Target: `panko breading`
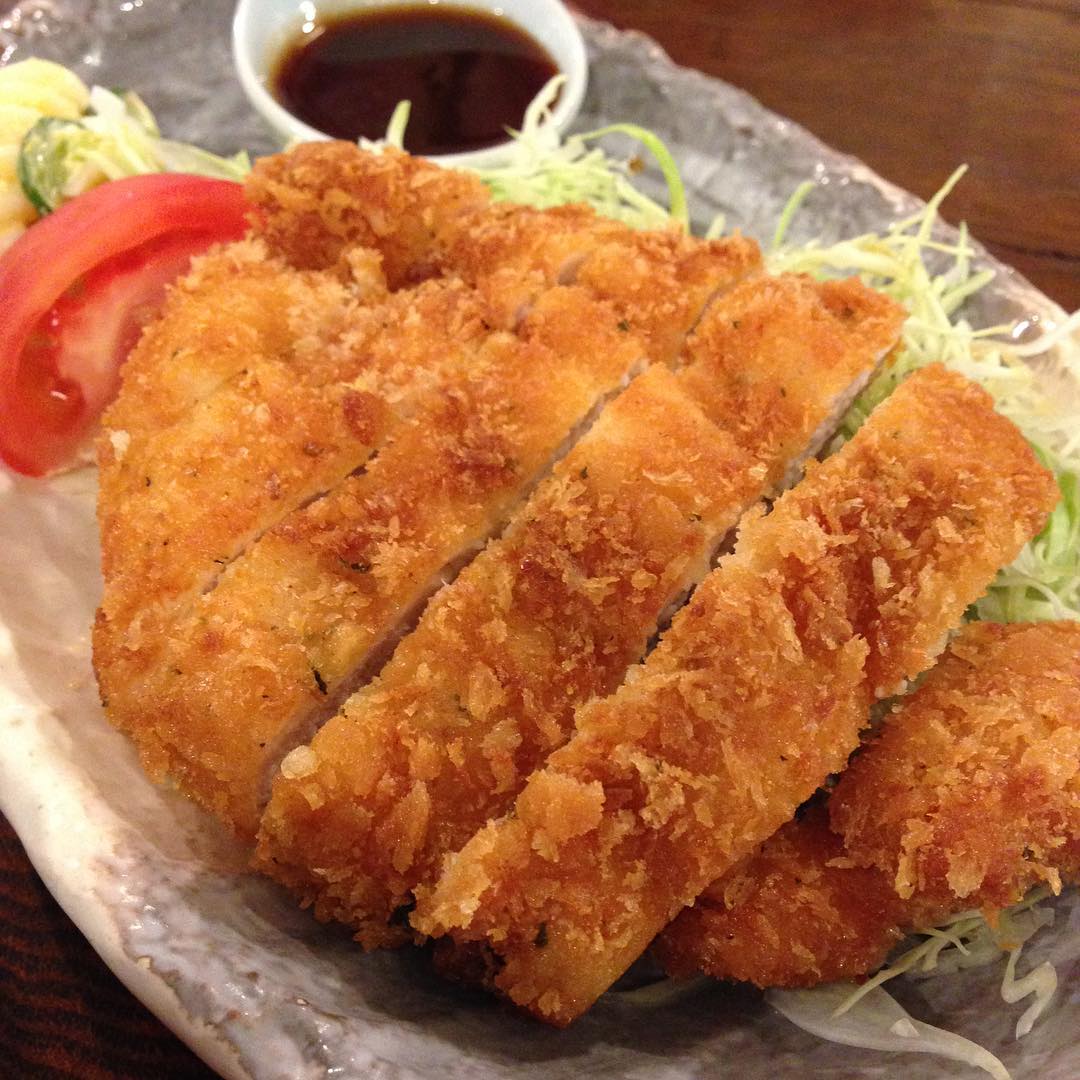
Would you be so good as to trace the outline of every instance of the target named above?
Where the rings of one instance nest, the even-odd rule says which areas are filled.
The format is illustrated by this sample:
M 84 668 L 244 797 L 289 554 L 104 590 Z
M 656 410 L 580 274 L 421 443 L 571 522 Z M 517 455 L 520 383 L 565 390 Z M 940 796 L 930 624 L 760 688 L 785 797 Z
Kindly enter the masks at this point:
M 506 204 L 491 206 L 480 184 L 392 150 L 376 156 L 347 143 L 331 142 L 298 147 L 289 153 L 257 162 L 246 189 L 258 209 L 257 229 L 298 267 L 331 268 L 339 265 L 352 244 L 373 247 L 383 254 L 387 278 L 393 287 L 441 274 L 457 276 L 482 289 L 499 312 L 498 325 L 513 326 L 540 294 L 555 284 L 577 284 L 614 305 L 627 326 L 642 337 L 651 361 L 670 362 L 711 297 L 762 266 L 758 245 L 739 236 L 708 242 L 689 237 L 676 229 L 640 232 L 579 205 L 543 210 Z
M 474 554 L 602 400 L 652 357 L 622 310 L 600 299 L 604 289 L 560 286 L 552 273 L 538 276 L 524 306 L 505 304 L 516 272 L 464 281 L 445 260 L 449 235 L 470 236 L 491 211 L 479 182 L 394 152 L 377 155 L 341 144 L 305 148 L 258 163 L 249 183 L 256 239 L 210 257 L 175 293 L 137 351 L 100 445 L 105 591 L 95 630 L 94 653 L 109 716 L 139 742 L 145 764 L 156 776 L 169 775 L 242 832 L 253 832 L 266 780 L 255 777 L 329 716 L 347 693 L 374 674 L 425 598 Z M 617 225 L 624 249 L 657 250 L 633 271 L 613 264 L 609 273 L 625 301 L 639 296 L 647 274 L 652 304 L 680 314 L 664 340 L 676 350 L 706 301 L 761 265 L 757 246 L 745 241 L 706 243 L 672 236 L 654 242 Z M 139 405 L 160 398 L 156 427 L 135 428 Z M 366 546 L 378 551 L 332 557 L 329 549 Z M 194 373 L 193 348 L 206 353 L 205 373 Z M 184 318 L 191 314 L 195 333 L 185 341 Z
M 170 287 L 165 308 L 147 328 L 121 369 L 121 391 L 104 416 L 104 427 L 128 433 L 134 439 L 153 436 L 185 417 L 190 409 L 260 358 L 287 360 L 295 348 L 299 325 L 312 337 L 330 332 L 351 303 L 380 299 L 385 293 L 385 284 L 378 270 L 360 282 L 343 283 L 327 273 L 301 272 L 270 253 L 262 241 L 251 239 L 221 247 L 193 260 L 192 270 Z
M 778 500 L 770 514 L 744 522 L 736 550 L 703 582 L 644 665 L 611 698 L 594 700 L 577 710 L 576 735 L 531 777 L 508 816 L 491 822 L 449 859 L 435 888 L 420 890 L 412 922 L 419 932 L 484 942 L 497 959 L 494 984 L 514 1002 L 553 1024 L 568 1024 L 610 986 L 679 911 L 783 824 L 829 775 L 843 767 L 875 698 L 891 695 L 928 666 L 965 609 L 1040 526 L 1057 499 L 1056 485 L 1013 425 L 995 413 L 986 392 L 935 364 L 914 374 L 881 405 L 853 439 Z
M 1080 624 L 1004 625 L 977 623 L 967 627 L 951 646 L 949 659 L 888 719 L 870 748 L 856 758 L 829 800 L 830 821 L 853 861 L 887 870 L 899 896 L 923 903 L 1001 908 L 1016 902 L 1030 886 L 1045 881 L 1057 890 L 1059 870 L 1074 878 L 1080 868 Z
M 702 972 L 718 978 L 750 982 L 761 987 L 804 987 L 830 981 L 856 979 L 882 966 L 890 950 L 902 939 L 906 904 L 894 892 L 886 875 L 874 867 L 853 867 L 845 856 L 842 840 L 829 829 L 826 810 L 816 802 L 798 819 L 786 824 L 756 852 L 707 888 L 692 907 L 685 909 L 656 940 L 652 951 L 668 973 L 679 978 Z
M 764 495 L 795 462 L 818 448 L 828 415 L 839 415 L 897 338 L 902 311 L 857 282 L 824 285 L 789 277 L 751 280 L 712 306 L 686 348 L 687 366 L 676 375 L 654 366 L 617 398 L 525 506 L 509 529 L 439 594 L 378 679 L 354 696 L 313 742 L 287 759 L 261 826 L 259 867 L 301 892 L 321 917 L 350 921 L 368 947 L 402 941 L 409 931 L 394 912 L 409 905 L 415 885 L 433 880 L 443 855 L 460 847 L 488 818 L 504 812 L 530 772 L 572 733 L 573 708 L 589 697 L 611 693 L 642 654 L 662 615 L 706 574 L 712 554 L 746 507 Z M 743 425 L 743 410 L 755 394 L 761 407 L 755 429 Z
M 173 626 L 145 676 L 121 686 L 122 704 L 109 692 L 111 718 L 133 733 L 149 769 L 173 777 L 184 791 L 246 835 L 254 834 L 272 768 L 296 743 L 306 741 L 343 697 L 374 673 L 426 598 L 497 530 L 567 439 L 597 405 L 643 363 L 640 343 L 619 328 L 615 312 L 575 288 L 556 288 L 542 296 L 517 335 L 495 331 L 477 344 L 464 371 L 428 393 L 363 471 L 280 522 L 223 572 L 216 587 L 197 602 L 189 617 Z
M 334 270 L 347 275 L 349 253 L 356 248 L 374 248 L 382 253 L 387 280 L 392 288 L 416 283 L 433 274 L 436 240 L 457 216 L 487 207 L 490 196 L 481 181 L 470 173 L 445 169 L 388 147 L 378 154 L 363 151 L 351 142 L 316 142 L 299 145 L 286 153 L 258 159 L 246 183 L 246 195 L 256 208 L 253 217 L 256 230 L 273 250 L 297 268 Z
M 693 328 L 712 297 L 761 267 L 758 245 L 739 236 L 704 243 L 675 229 L 642 232 L 605 218 L 586 206 L 577 205 L 541 210 L 506 204 L 456 218 L 443 235 L 439 268 L 484 287 L 509 323 L 545 288 L 556 282 L 576 284 L 614 305 L 630 330 L 640 336 L 652 361 L 670 363 L 677 355 L 687 332 Z
M 974 624 L 965 627 L 919 689 L 899 704 L 841 777 L 827 804 L 782 828 L 759 852 L 714 884 L 660 936 L 655 950 L 670 973 L 684 975 L 697 971 L 765 986 L 802 986 L 863 976 L 879 967 L 904 931 L 929 927 L 962 910 L 981 908 L 989 915 L 1019 900 L 1033 885 L 1080 879 L 1080 623 Z
M 1056 490 L 1016 433 L 965 380 L 931 369 L 910 378 L 849 444 L 765 515 L 747 514 L 737 552 L 705 577 L 711 559 L 741 509 L 791 483 L 897 332 L 898 309 L 859 284 L 764 276 L 757 245 L 738 237 L 705 243 L 672 229 L 640 233 L 580 206 L 548 211 L 493 204 L 481 181 L 399 153 L 321 142 L 258 162 L 248 182 L 252 237 L 199 259 L 133 354 L 100 444 L 104 591 L 93 655 L 109 719 L 131 735 L 150 774 L 170 780 L 246 838 L 254 838 L 278 763 L 283 767 L 260 836 L 259 860 L 326 916 L 353 922 L 368 946 L 436 932 L 451 963 L 474 952 L 507 996 L 555 1024 L 576 1017 L 707 883 L 745 861 L 850 752 L 869 704 L 923 670 L 966 605 L 1039 524 Z M 895 873 L 933 891 L 913 833 Z M 695 595 L 645 664 L 635 667 L 654 633 L 701 578 Z M 890 843 L 884 818 L 857 816 L 868 850 Z M 1032 865 L 1065 872 L 1049 843 Z M 779 884 L 789 849 L 772 848 L 772 879 Z M 959 889 L 955 860 L 941 874 Z
M 459 282 L 437 282 L 372 303 L 357 304 L 335 284 L 304 306 L 290 308 L 281 302 L 296 296 L 297 285 L 283 276 L 279 317 L 291 330 L 290 345 L 268 355 L 250 347 L 243 368 L 186 411 L 178 421 L 140 439 L 117 427 L 110 413 L 99 449 L 101 480 L 100 521 L 106 582 L 97 633 L 103 671 L 157 637 L 161 620 L 210 587 L 229 564 L 259 536 L 293 510 L 339 484 L 364 463 L 432 387 L 449 383 L 468 370 L 474 351 L 490 332 L 490 309 L 475 292 Z M 163 353 L 183 334 L 178 319 L 189 307 L 186 294 L 169 299 L 164 316 L 134 355 L 140 363 L 150 350 L 164 368 Z M 184 366 L 211 365 L 227 350 L 208 348 Z M 224 305 L 216 317 L 203 320 L 220 326 L 236 314 Z M 243 276 L 238 273 L 234 290 L 242 290 Z M 135 393 L 121 397 L 127 409 Z

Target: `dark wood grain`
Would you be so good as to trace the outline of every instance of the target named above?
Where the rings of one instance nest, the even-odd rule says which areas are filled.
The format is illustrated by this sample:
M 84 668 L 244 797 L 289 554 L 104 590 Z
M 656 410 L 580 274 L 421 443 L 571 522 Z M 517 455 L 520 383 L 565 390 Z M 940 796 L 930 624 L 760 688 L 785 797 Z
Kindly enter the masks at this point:
M 1067 308 L 1080 306 L 1080 9 L 1075 0 L 814 0 L 577 0 L 581 11 L 654 36 L 676 60 L 737 84 L 840 149 L 853 153 L 893 181 L 927 198 L 960 161 L 971 165 L 971 174 L 948 204 L 948 217 L 967 220 L 977 236 Z M 143 1008 L 107 970 L 42 886 L 6 821 L 0 816 L 0 1075 L 32 1080 L 76 1077 L 80 1080 L 207 1080 L 213 1074 Z
M 965 221 L 987 246 L 1069 310 L 1080 306 L 1080 5 L 1076 0 L 811 0 L 576 0 L 580 11 L 653 36 L 680 63 L 706 71 L 746 89 L 770 108 L 799 122 L 831 145 L 859 157 L 885 177 L 925 198 L 933 194 L 958 164 L 967 163 L 971 170 L 945 206 L 947 218 Z

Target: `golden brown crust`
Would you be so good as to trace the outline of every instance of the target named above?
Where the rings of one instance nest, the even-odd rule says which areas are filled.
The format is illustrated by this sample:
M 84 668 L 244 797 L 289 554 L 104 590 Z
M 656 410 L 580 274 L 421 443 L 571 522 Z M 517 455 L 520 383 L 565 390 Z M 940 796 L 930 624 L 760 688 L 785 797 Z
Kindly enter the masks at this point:
M 171 424 L 140 435 L 114 426 L 119 418 L 110 415 L 99 448 L 100 485 L 99 515 L 106 587 L 102 605 L 103 618 L 130 648 L 139 637 L 160 632 L 159 620 L 210 586 L 236 556 L 290 511 L 338 484 L 362 464 L 410 410 L 418 395 L 466 370 L 471 353 L 490 330 L 490 310 L 475 292 L 458 282 L 436 282 L 371 303 L 359 304 L 335 282 L 304 305 L 290 304 L 301 290 L 283 271 L 276 316 L 262 315 L 262 324 L 284 323 L 278 350 L 259 349 L 240 331 L 244 366 Z M 185 321 L 190 309 L 189 287 L 169 300 L 163 317 L 132 358 L 167 373 L 172 356 L 186 338 Z M 238 312 L 222 303 L 215 314 L 201 316 L 202 325 L 227 334 Z M 154 399 L 153 380 L 125 388 L 124 410 Z M 184 358 L 184 366 L 215 365 L 220 355 L 203 334 L 199 356 Z M 244 290 L 242 273 L 231 284 L 235 295 Z M 195 294 L 204 308 L 213 296 L 200 290 Z M 257 276 L 255 297 L 269 305 Z
M 121 391 L 102 419 L 106 428 L 125 431 L 135 440 L 161 432 L 185 417 L 190 409 L 252 363 L 261 359 L 287 360 L 293 353 L 299 323 L 313 337 L 332 332 L 333 323 L 351 303 L 380 299 L 386 291 L 378 270 L 365 281 L 344 283 L 322 272 L 301 272 L 270 254 L 263 242 L 251 239 L 215 249 L 193 261 L 192 270 L 170 287 L 163 311 L 146 329 L 121 370 Z
M 493 544 L 438 596 L 377 681 L 353 697 L 279 779 L 261 827 L 259 866 L 300 892 L 321 917 L 352 922 L 368 947 L 403 939 L 408 927 L 388 923 L 416 885 L 433 879 L 444 853 L 455 850 L 486 820 L 505 811 L 531 771 L 572 732 L 573 708 L 589 697 L 613 692 L 628 666 L 639 659 L 663 611 L 705 575 L 710 556 L 744 508 L 767 492 L 850 388 L 865 379 L 899 332 L 900 311 L 854 282 L 846 291 L 866 309 L 866 319 L 830 317 L 833 288 L 797 278 L 757 278 L 723 304 L 726 320 L 768 309 L 779 330 L 765 339 L 748 318 L 745 333 L 719 350 L 700 339 L 690 351 L 693 361 L 676 375 L 654 366 L 614 401 L 523 509 L 503 539 Z M 746 396 L 728 390 L 740 377 L 786 407 L 765 412 L 750 433 L 742 424 Z M 727 433 L 747 438 L 750 454 Z
M 830 824 L 843 838 L 847 855 L 860 865 L 874 865 L 886 872 L 898 895 L 924 906 L 1002 908 L 1016 902 L 1031 887 L 1044 881 L 1057 889 L 1061 873 L 1073 879 L 1080 873 L 1080 624 L 1068 622 L 1038 625 L 975 623 L 952 644 L 950 655 L 911 699 L 899 705 L 870 746 L 852 762 L 829 801 Z
M 736 551 L 701 586 L 641 670 L 614 695 L 579 709 L 576 736 L 530 779 L 510 816 L 491 823 L 449 860 L 435 889 L 421 892 L 413 923 L 422 932 L 486 940 L 505 963 L 495 982 L 512 1000 L 552 1023 L 565 1024 L 590 1006 L 680 909 L 784 823 L 827 776 L 844 766 L 873 698 L 889 694 L 930 664 L 947 630 L 1041 524 L 1056 498 L 1056 486 L 1013 426 L 993 412 L 988 395 L 962 378 L 933 366 L 912 376 L 875 413 L 854 439 L 778 501 L 770 514 L 745 523 Z
M 642 232 L 601 216 L 584 204 L 541 210 L 509 204 L 491 206 L 482 183 L 466 174 L 450 172 L 392 150 L 376 155 L 341 142 L 309 144 L 257 163 L 247 183 L 247 194 L 256 206 L 254 230 L 294 267 L 344 270 L 348 251 L 358 245 L 379 251 L 392 289 L 439 274 L 459 277 L 483 290 L 497 310 L 497 325 L 511 327 L 545 289 L 557 284 L 578 284 L 613 304 L 654 361 L 671 361 L 711 296 L 761 267 L 760 251 L 754 242 L 737 236 L 708 242 L 689 237 L 677 229 Z
M 354 144 L 342 142 L 314 142 L 299 145 L 286 153 L 258 159 L 246 183 L 246 196 L 254 204 L 253 225 L 272 249 L 297 268 L 346 271 L 347 252 L 356 247 L 370 247 L 382 252 L 387 280 L 394 289 L 423 279 L 431 273 L 434 244 L 443 229 L 462 213 L 486 206 L 489 197 L 482 183 L 472 174 L 444 169 L 387 147 L 380 155 L 362 151 Z
M 824 807 L 815 804 L 799 819 L 784 826 L 755 853 L 709 887 L 691 908 L 686 908 L 657 939 L 652 950 L 669 975 L 684 977 L 703 972 L 717 978 L 750 982 L 760 987 L 808 987 L 831 981 L 856 979 L 881 966 L 893 946 L 902 939 L 905 905 L 891 888 L 887 877 L 875 868 L 855 868 L 843 860 L 843 842 L 830 830 Z
M 579 207 L 547 213 L 490 205 L 482 184 L 392 151 L 372 156 L 346 144 L 320 144 L 259 163 L 249 183 L 257 237 L 204 259 L 135 354 L 102 447 L 106 593 L 95 634 L 95 657 L 113 720 L 134 734 L 145 763 L 249 835 L 257 822 L 264 770 L 380 663 L 407 613 L 504 520 L 565 435 L 641 354 L 671 361 L 712 296 L 761 269 L 757 246 L 741 239 L 705 244 L 673 232 L 635 233 Z M 720 586 L 706 584 L 637 680 L 580 711 L 581 732 L 520 795 L 517 818 L 480 832 L 434 893 L 443 916 L 473 922 L 462 936 L 500 954 L 502 990 L 556 1023 L 575 1016 L 693 891 L 778 824 L 816 776 L 839 766 L 867 703 L 915 674 L 985 575 L 1030 533 L 1050 494 L 1021 441 L 963 381 L 930 372 L 905 389 L 861 438 L 858 483 L 823 466 L 808 489 L 747 528 Z M 330 915 L 355 919 L 375 911 L 375 942 L 394 906 L 488 815 L 500 813 L 529 770 L 565 737 L 580 699 L 609 692 L 641 648 L 661 606 L 697 577 L 725 514 L 783 480 L 784 466 L 800 456 L 821 395 L 813 362 L 886 347 L 899 317 L 894 306 L 857 285 L 760 280 L 708 314 L 691 343 L 686 377 L 653 370 L 596 429 L 603 453 L 573 456 L 500 546 L 502 562 L 483 563 L 432 606 L 430 628 L 402 646 L 403 663 L 349 708 L 323 739 L 289 759 L 284 811 L 264 836 L 263 856 Z M 305 829 L 335 797 L 335 788 L 352 792 L 331 847 L 375 845 L 334 865 Z M 739 341 L 776 354 L 763 380 L 739 368 Z M 798 718 L 804 731 L 775 730 L 776 710 Z M 372 723 L 367 742 L 342 733 Z M 455 739 L 463 704 L 471 730 Z M 628 468 L 649 471 L 633 491 Z
M 821 413 L 822 391 L 828 396 L 836 391 L 821 384 L 823 372 L 831 370 L 844 354 L 882 357 L 895 343 L 905 314 L 897 304 L 853 279 L 817 283 L 804 276 L 751 277 L 711 303 L 687 343 L 685 382 L 707 414 L 734 434 L 739 444 L 770 465 L 769 484 L 776 487 L 792 460 L 801 460 L 815 430 L 835 425 L 849 402 L 845 399 L 830 413 Z M 768 369 L 745 364 L 747 354 L 769 356 Z M 814 452 L 821 447 L 821 437 L 814 439 Z
M 603 288 L 571 292 L 552 287 L 558 275 L 535 276 L 525 309 L 510 311 L 506 303 L 518 265 L 507 258 L 503 276 L 484 277 L 489 267 L 474 265 L 476 280 L 448 278 L 416 288 L 398 288 L 433 273 L 455 270 L 445 259 L 449 237 L 473 231 L 477 222 L 515 217 L 486 209 L 487 195 L 477 181 L 392 151 L 372 156 L 346 144 L 322 144 L 259 162 L 249 182 L 257 238 L 210 256 L 177 291 L 135 355 L 100 451 L 103 479 L 101 513 L 106 591 L 95 629 L 95 660 L 111 718 L 125 730 L 141 733 L 143 757 L 156 776 L 172 770 L 203 802 L 249 831 L 254 823 L 252 798 L 235 787 L 248 766 L 233 762 L 226 743 L 242 712 L 197 703 L 222 687 L 209 676 L 235 674 L 224 656 L 240 654 L 247 671 L 257 653 L 251 606 L 260 597 L 274 630 L 248 687 L 225 695 L 245 702 L 278 701 L 278 717 L 312 710 L 309 666 L 324 684 L 334 663 L 344 671 L 361 635 L 334 631 L 334 648 L 319 647 L 327 628 L 353 614 L 351 588 L 273 553 L 296 523 L 268 532 L 326 491 L 338 491 L 350 513 L 392 475 L 384 459 L 368 478 L 347 479 L 418 410 L 457 441 L 453 450 L 414 432 L 398 444 L 454 459 L 444 491 L 422 468 L 407 482 L 403 464 L 392 482 L 433 495 L 430 528 L 446 527 L 446 544 L 426 547 L 381 584 L 384 592 L 402 586 L 396 607 L 403 618 L 430 586 L 423 566 L 458 539 L 466 554 L 495 524 L 480 507 L 493 491 L 528 486 L 530 466 L 510 460 L 535 419 L 527 410 L 606 392 L 643 349 L 624 316 L 595 298 Z M 684 321 L 670 331 L 678 343 L 708 293 L 757 267 L 760 255 L 751 243 L 705 245 L 673 235 L 655 243 L 619 225 L 610 229 L 624 247 L 656 248 L 656 256 L 618 278 L 627 301 L 640 296 L 643 273 L 665 275 L 648 286 L 669 289 Z M 518 358 L 565 384 L 528 398 L 524 419 L 481 414 L 472 427 L 447 417 L 462 406 L 453 388 L 488 335 L 519 326 L 549 351 Z M 282 618 L 282 592 L 256 573 L 248 600 L 197 599 L 227 577 L 227 567 L 265 535 L 258 559 L 283 560 L 300 575 L 292 587 L 317 596 L 325 614 L 309 627 L 299 613 Z M 330 547 L 348 546 L 333 526 L 305 534 L 303 543 L 331 561 Z M 276 752 L 276 741 L 254 722 L 238 758 Z M 368 515 L 373 530 L 394 528 L 393 493 Z M 439 500 L 445 495 L 462 508 L 477 498 L 459 535 Z M 557 212 L 546 233 L 581 246 Z M 290 634 L 288 647 L 279 641 L 281 623 L 302 626 Z M 388 598 L 373 625 L 385 626 L 392 606 Z M 159 426 L 136 426 L 143 409 Z M 332 498 L 301 522 L 340 504 Z M 181 704 L 190 683 L 192 706 Z
M 135 736 L 149 768 L 174 777 L 181 788 L 246 835 L 257 826 L 265 772 L 297 740 L 309 738 L 311 724 L 361 677 L 368 660 L 438 582 L 437 575 L 496 531 L 531 482 L 598 399 L 613 390 L 642 357 L 640 344 L 618 328 L 615 313 L 577 289 L 555 289 L 543 296 L 518 335 L 497 332 L 482 339 L 452 376 L 423 394 L 410 418 L 399 423 L 371 465 L 324 497 L 288 515 L 224 571 L 216 587 L 197 602 L 190 615 L 171 627 L 163 645 L 122 668 L 113 661 L 104 679 L 111 718 Z
M 282 357 L 251 349 L 240 356 L 246 366 L 164 428 L 117 444 L 121 431 L 109 430 L 100 442 L 101 496 L 99 503 L 105 588 L 94 630 L 94 661 L 110 720 L 138 736 L 148 769 L 163 777 L 169 756 L 155 727 L 173 712 L 179 739 L 183 707 L 169 704 L 194 679 L 191 708 L 214 691 L 234 701 L 232 724 L 273 696 L 264 671 L 294 670 L 303 659 L 271 648 L 250 689 L 208 679 L 221 645 L 202 648 L 198 619 L 208 619 L 218 627 L 209 640 L 218 642 L 222 621 L 234 640 L 241 624 L 236 610 L 213 616 L 204 600 L 195 616 L 188 613 L 200 595 L 211 589 L 236 557 L 288 514 L 349 476 L 405 421 L 419 402 L 469 371 L 476 351 L 490 334 L 489 311 L 477 294 L 458 282 L 435 282 L 372 304 L 335 305 L 336 318 L 327 317 L 320 332 L 321 304 L 290 313 L 282 301 L 296 294 L 297 271 L 278 271 L 278 315 L 261 315 L 263 323 L 286 320 L 291 332 L 279 334 Z M 184 319 L 198 295 L 200 311 L 210 299 L 198 284 L 185 284 L 168 302 L 163 320 L 144 340 L 136 359 L 148 361 L 152 351 L 168 390 L 169 360 L 184 335 Z M 236 307 L 221 302 L 214 314 L 201 314 L 201 323 L 221 335 L 197 337 L 209 368 L 218 360 L 210 346 L 226 337 Z M 244 293 L 244 274 L 238 271 L 230 292 L 264 304 L 262 260 L 257 257 L 252 296 Z M 123 407 L 154 398 L 150 378 L 128 389 Z M 205 748 L 214 772 L 224 777 L 230 767 L 212 743 Z M 206 792 L 208 806 L 224 805 Z M 335 282 L 330 299 L 343 292 Z M 240 651 L 251 657 L 251 642 Z
M 919 689 L 899 704 L 841 777 L 827 804 L 786 825 L 753 856 L 715 883 L 658 938 L 655 951 L 669 972 L 680 976 L 696 972 L 768 986 L 803 986 L 864 976 L 879 967 L 904 931 L 930 926 L 959 911 L 979 907 L 990 913 L 1019 900 L 1035 884 L 1080 878 L 1080 623 L 974 624 L 965 627 Z M 829 817 L 846 835 L 831 831 Z
M 682 396 L 671 372 L 654 366 L 617 399 L 520 512 L 507 534 L 473 561 L 433 602 L 377 680 L 350 700 L 305 749 L 288 758 L 261 826 L 259 866 L 315 903 L 317 914 L 355 924 L 368 947 L 403 939 L 407 926 L 387 924 L 418 882 L 434 875 L 443 852 L 459 847 L 489 816 L 503 811 L 527 773 L 568 735 L 573 705 L 591 692 L 617 686 L 626 665 L 638 658 L 666 600 L 706 570 L 712 520 L 751 499 L 760 482 L 747 459 Z
M 614 305 L 629 329 L 645 342 L 648 355 L 654 362 L 671 362 L 711 298 L 762 267 L 758 245 L 739 236 L 704 243 L 676 229 L 642 232 L 605 218 L 585 206 L 573 205 L 544 210 L 505 204 L 457 218 L 443 236 L 439 262 L 444 271 L 483 285 L 498 305 L 504 320 L 512 322 L 516 313 L 526 309 L 540 290 L 557 282 L 573 282 Z

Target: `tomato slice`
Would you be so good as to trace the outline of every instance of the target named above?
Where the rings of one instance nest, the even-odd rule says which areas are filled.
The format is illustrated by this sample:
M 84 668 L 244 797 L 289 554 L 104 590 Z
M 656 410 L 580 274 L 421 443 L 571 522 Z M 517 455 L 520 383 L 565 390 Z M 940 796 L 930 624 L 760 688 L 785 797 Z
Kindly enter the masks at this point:
M 248 207 L 240 183 L 181 174 L 153 174 L 109 182 L 69 202 L 28 229 L 0 258 L 0 456 L 13 469 L 28 475 L 42 475 L 68 463 L 117 389 L 119 369 L 146 322 L 160 309 L 166 285 L 186 270 L 192 257 L 215 243 L 237 239 L 245 232 Z

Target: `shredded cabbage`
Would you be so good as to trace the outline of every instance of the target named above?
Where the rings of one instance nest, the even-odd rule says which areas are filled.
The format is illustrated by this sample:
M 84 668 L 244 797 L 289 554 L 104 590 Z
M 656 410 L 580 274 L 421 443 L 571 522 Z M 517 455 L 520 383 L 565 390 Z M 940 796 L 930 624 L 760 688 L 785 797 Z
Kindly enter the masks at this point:
M 1021 1018 L 1025 1031 L 1045 1008 L 1056 984 L 1050 986 L 1041 978 L 1014 982 L 1015 963 L 1023 944 L 1040 929 L 1054 922 L 1054 911 L 1038 905 L 1052 894 L 1049 889 L 1042 887 L 1032 891 L 1023 901 L 999 913 L 997 925 L 990 925 L 979 911 L 966 911 L 957 914 L 939 926 L 920 931 L 915 935 L 926 939 L 906 950 L 850 994 L 836 1009 L 838 1016 L 856 1004 L 863 995 L 901 974 L 908 973 L 918 976 L 942 975 L 995 962 L 1004 952 L 1009 956 L 1006 978 L 1010 997 L 1003 984 L 1002 997 L 1011 1004 L 1030 994 L 1036 994 L 1031 1022 Z M 1017 1038 L 1024 1033 L 1018 1024 Z
M 1038 907 L 1051 893 L 1042 887 L 1033 891 L 1020 903 L 1000 913 L 997 925 L 992 927 L 978 911 L 968 911 L 957 914 L 941 926 L 918 932 L 924 940 L 907 949 L 864 984 L 837 983 L 799 991 L 768 990 L 766 999 L 788 1019 L 805 1030 L 831 1041 L 874 1049 L 933 1053 L 979 1067 L 1002 1080 L 1010 1076 L 998 1059 L 975 1043 L 912 1019 L 881 986 L 901 974 L 925 978 L 989 964 L 1007 955 L 1000 995 L 1007 1004 L 1014 1004 L 1030 996 L 1034 999 L 1015 1024 L 1016 1039 L 1025 1036 L 1050 1003 L 1057 986 L 1056 971 L 1045 961 L 1017 980 L 1016 967 L 1023 944 L 1041 928 L 1054 922 L 1054 910 Z
M 584 202 L 601 214 L 637 228 L 690 228 L 685 190 L 676 162 L 667 147 L 654 133 L 634 124 L 620 123 L 561 139 L 552 122 L 552 108 L 566 76 L 558 75 L 548 81 L 527 108 L 520 131 L 508 131 L 511 141 L 506 160 L 497 165 L 472 169 L 488 187 L 494 201 L 512 201 L 542 209 Z M 622 134 L 639 142 L 653 155 L 668 187 L 669 205 L 666 209 L 634 187 L 629 178 L 642 167 L 637 157 L 624 162 L 609 156 L 601 147 L 587 145 L 608 134 Z M 402 148 L 411 104 L 405 100 L 396 107 L 383 140 L 358 140 L 363 148 L 377 152 L 383 146 Z
M 685 191 L 676 162 L 658 136 L 634 124 L 615 124 L 591 132 L 572 135 L 562 140 L 551 122 L 551 109 L 565 76 L 557 76 L 548 82 L 527 109 L 520 132 L 510 132 L 514 139 L 510 157 L 503 165 L 475 170 L 497 200 L 513 201 L 544 208 L 585 201 L 602 214 L 640 228 L 670 227 L 673 222 L 685 229 L 689 227 Z M 614 133 L 624 134 L 641 142 L 654 156 L 668 186 L 670 205 L 667 211 L 635 188 L 629 178 L 639 167 L 635 158 L 626 163 L 609 157 L 601 148 L 587 145 L 603 135 Z
M 1080 352 L 1069 335 L 1080 326 L 1080 312 L 1030 342 L 1017 340 L 1026 327 L 1000 326 L 975 330 L 961 313 L 963 304 L 992 280 L 993 271 L 971 269 L 972 248 L 964 225 L 953 243 L 933 237 L 940 205 L 966 170 L 958 169 L 923 210 L 877 234 L 867 234 L 828 246 L 813 241 L 799 246 L 785 246 L 786 231 L 812 184 L 801 185 L 782 214 L 768 260 L 770 269 L 833 277 L 857 273 L 872 286 L 893 297 L 909 311 L 896 357 L 854 404 L 841 424 L 837 445 L 856 431 L 870 413 L 912 370 L 936 360 L 983 385 L 994 398 L 997 409 L 1020 428 L 1055 475 L 1063 497 L 1043 531 L 1025 547 L 1013 564 L 1002 572 L 972 613 L 981 618 L 1011 622 L 1080 617 Z M 1037 358 L 1057 346 L 1063 370 L 1056 373 L 1052 391 L 1048 393 Z
M 1010 1080 L 1010 1075 L 1001 1061 L 989 1051 L 968 1039 L 914 1019 L 885 991 L 875 988 L 863 996 L 854 1008 L 837 1015 L 837 1005 L 851 989 L 851 984 L 838 983 L 807 990 L 771 990 L 766 992 L 766 1001 L 795 1025 L 816 1036 L 839 1044 L 886 1051 L 930 1053 L 979 1068 L 998 1080 Z

